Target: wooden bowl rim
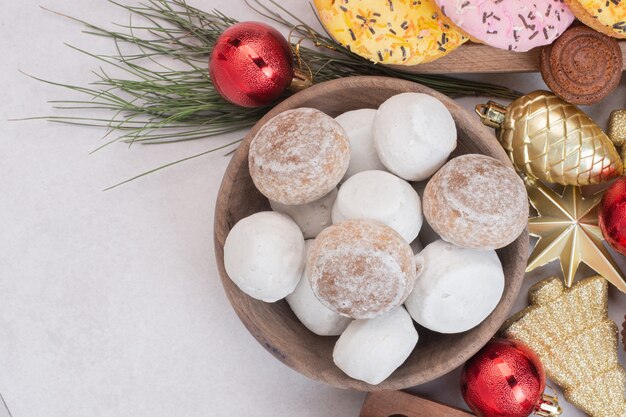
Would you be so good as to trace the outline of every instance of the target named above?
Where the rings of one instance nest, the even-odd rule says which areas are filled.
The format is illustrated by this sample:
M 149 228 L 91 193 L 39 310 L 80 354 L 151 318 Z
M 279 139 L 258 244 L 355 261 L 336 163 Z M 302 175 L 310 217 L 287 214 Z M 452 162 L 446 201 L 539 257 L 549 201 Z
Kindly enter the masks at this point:
M 223 258 L 223 246 L 218 237 L 219 219 L 226 215 L 228 204 L 231 198 L 235 175 L 243 163 L 247 166 L 249 145 L 256 132 L 271 118 L 288 109 L 304 107 L 302 104 L 329 90 L 339 91 L 356 87 L 363 88 L 384 82 L 389 87 L 399 92 L 423 92 L 440 100 L 449 108 L 455 109 L 461 121 L 455 119 L 459 129 L 465 130 L 470 124 L 486 140 L 494 141 L 498 146 L 493 157 L 513 168 L 511 161 L 498 143 L 492 131 L 486 127 L 477 119 L 451 99 L 444 95 L 420 84 L 395 78 L 375 76 L 357 76 L 337 79 L 314 85 L 288 98 L 276 106 L 254 125 L 235 152 L 225 172 L 217 197 L 214 221 L 214 250 L 221 281 L 229 302 L 246 328 L 269 353 L 294 370 L 312 379 L 343 389 L 351 389 L 361 391 L 400 390 L 429 382 L 450 372 L 462 365 L 488 342 L 497 332 L 507 318 L 521 288 L 528 255 L 529 234 L 527 229 L 511 244 L 518 255 L 518 263 L 511 277 L 509 290 L 504 293 L 497 307 L 485 321 L 470 331 L 481 328 L 481 334 L 470 343 L 460 347 L 457 354 L 442 367 L 433 368 L 431 372 L 421 371 L 421 376 L 416 377 L 413 373 L 403 378 L 395 377 L 395 373 L 378 385 L 372 385 L 353 379 L 342 373 L 343 378 L 327 378 L 313 372 L 305 364 L 291 360 L 277 353 L 278 350 L 269 343 L 252 319 L 237 301 L 226 285 L 230 280 L 224 269 Z M 235 292 L 243 293 L 235 285 Z M 519 264 L 523 262 L 523 269 Z M 234 225 L 228 225 L 229 229 Z

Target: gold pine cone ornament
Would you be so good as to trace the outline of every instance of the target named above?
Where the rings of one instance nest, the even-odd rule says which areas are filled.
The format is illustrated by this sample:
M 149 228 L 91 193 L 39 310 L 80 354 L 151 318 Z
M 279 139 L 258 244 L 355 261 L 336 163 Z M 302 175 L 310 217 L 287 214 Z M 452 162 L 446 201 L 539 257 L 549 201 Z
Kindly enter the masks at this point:
M 564 101 L 552 93 L 538 90 L 515 100 L 507 107 L 491 102 L 476 107 L 476 111 L 486 125 L 496 128 L 499 140 L 517 169 L 530 177 L 553 183 L 565 185 L 582 185 L 595 184 L 611 180 L 623 175 L 623 166 L 619 153 L 609 138 L 591 118 L 577 107 Z

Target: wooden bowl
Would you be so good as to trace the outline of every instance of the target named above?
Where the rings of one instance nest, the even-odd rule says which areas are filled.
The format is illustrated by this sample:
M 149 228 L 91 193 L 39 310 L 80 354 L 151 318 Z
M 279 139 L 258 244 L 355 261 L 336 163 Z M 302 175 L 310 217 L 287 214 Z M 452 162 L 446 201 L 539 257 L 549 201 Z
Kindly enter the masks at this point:
M 333 364 L 332 354 L 337 337 L 323 337 L 313 334 L 301 324 L 284 300 L 270 304 L 256 300 L 243 293 L 229 278 L 224 268 L 223 250 L 226 237 L 237 221 L 256 212 L 270 209 L 268 201 L 253 185 L 248 168 L 248 151 L 251 140 L 264 123 L 283 111 L 301 107 L 317 108 L 334 117 L 346 111 L 363 108 L 376 108 L 389 97 L 404 92 L 419 92 L 434 96 L 445 104 L 454 118 L 458 129 L 458 145 L 455 155 L 469 153 L 482 153 L 498 159 L 507 165 L 511 164 L 492 131 L 450 99 L 428 88 L 411 82 L 386 77 L 350 77 L 331 81 L 311 87 L 283 101 L 257 123 L 236 151 L 227 169 L 221 185 L 216 205 L 214 231 L 216 259 L 223 285 L 229 300 L 244 325 L 263 347 L 288 366 L 309 377 L 337 387 L 365 391 L 403 389 L 430 381 L 460 366 L 489 341 L 506 319 L 519 291 L 524 275 L 528 253 L 528 233 L 524 233 L 513 243 L 498 251 L 506 279 L 504 294 L 497 308 L 481 325 L 467 332 L 451 335 L 438 334 L 418 326 L 419 342 L 408 360 L 385 381 L 375 386 L 350 378 Z

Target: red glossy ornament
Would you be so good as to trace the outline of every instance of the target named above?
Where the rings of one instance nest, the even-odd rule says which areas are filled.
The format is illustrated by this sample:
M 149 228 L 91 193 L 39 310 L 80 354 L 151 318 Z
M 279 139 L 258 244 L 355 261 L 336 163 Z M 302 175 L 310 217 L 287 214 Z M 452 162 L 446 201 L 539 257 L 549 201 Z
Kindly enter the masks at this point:
M 461 378 L 461 387 L 463 396 L 467 404 L 478 417 L 526 417 L 538 411 L 540 415 L 559 415 L 557 414 L 545 414 L 539 409 L 542 404 L 546 380 L 543 366 L 536 354 L 529 348 L 520 342 L 495 338 L 465 364 Z
M 622 177 L 615 181 L 605 192 L 599 208 L 598 217 L 599 224 L 605 239 L 615 250 L 626 256 L 626 178 Z
M 209 70 L 212 81 L 219 94 L 232 103 L 246 107 L 259 107 L 269 104 L 281 95 L 293 80 L 294 74 L 294 59 L 289 43 L 277 30 L 265 24 L 256 22 L 243 22 L 234 25 L 227 29 L 217 40 L 211 55 L 209 63 Z

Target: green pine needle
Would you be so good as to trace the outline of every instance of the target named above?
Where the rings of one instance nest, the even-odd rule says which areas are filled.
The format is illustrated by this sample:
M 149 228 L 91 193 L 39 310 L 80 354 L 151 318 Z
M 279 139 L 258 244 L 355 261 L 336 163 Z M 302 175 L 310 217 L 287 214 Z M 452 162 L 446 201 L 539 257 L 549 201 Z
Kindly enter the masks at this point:
M 147 0 L 134 7 L 109 0 L 111 4 L 129 11 L 129 24 L 115 24 L 116 29 L 106 29 L 76 18 L 62 15 L 85 26 L 84 33 L 109 38 L 115 43 L 117 53 L 112 55 L 99 55 L 68 45 L 77 51 L 93 58 L 101 65 L 93 74 L 97 77 L 89 86 L 79 86 L 34 78 L 40 81 L 70 90 L 82 95 L 83 99 L 59 100 L 50 103 L 64 115 L 28 119 L 45 119 L 55 123 L 101 127 L 107 130 L 105 137 L 113 136 L 98 149 L 116 142 L 151 144 L 169 143 L 201 139 L 250 127 L 270 110 L 272 106 L 253 109 L 239 107 L 224 100 L 217 92 L 208 74 L 208 57 L 218 37 L 237 21 L 216 10 L 206 12 L 190 6 L 183 0 Z M 290 29 L 295 36 L 313 47 L 300 46 L 300 56 L 313 73 L 315 83 L 356 75 L 383 75 L 418 82 L 450 96 L 484 95 L 514 100 L 522 94 L 503 87 L 443 76 L 410 74 L 365 60 L 344 48 L 327 35 L 319 33 L 274 0 L 244 0 L 249 7 L 279 25 Z M 109 116 L 89 116 L 88 112 L 109 111 Z M 187 160 L 223 148 L 219 147 L 183 160 Z M 78 111 L 85 116 L 72 116 L 73 111 Z M 123 76 L 110 75 L 111 69 Z M 157 169 L 173 165 L 181 160 Z

